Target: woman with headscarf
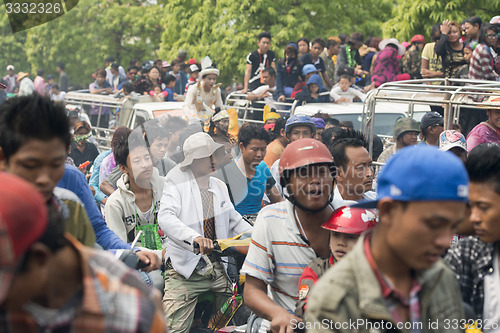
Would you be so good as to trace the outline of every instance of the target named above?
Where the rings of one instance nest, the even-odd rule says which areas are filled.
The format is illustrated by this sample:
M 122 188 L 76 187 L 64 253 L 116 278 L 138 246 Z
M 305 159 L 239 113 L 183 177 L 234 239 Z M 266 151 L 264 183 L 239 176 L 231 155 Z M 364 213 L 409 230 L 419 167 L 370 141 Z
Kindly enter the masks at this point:
M 88 141 L 91 136 L 91 126 L 85 121 L 80 121 L 75 123 L 74 130 L 74 135 L 71 144 L 71 151 L 68 156 L 73 159 L 76 166 L 79 167 L 83 164 L 88 161 L 89 163 L 87 167 L 80 169 L 83 171 L 90 170 L 91 167 L 95 159 L 100 153 L 95 145 Z
M 373 73 L 372 73 L 370 89 L 377 88 L 382 84 L 388 82 L 404 80 L 410 80 L 410 74 L 398 74 L 400 69 L 399 62 L 399 57 L 405 53 L 405 48 L 400 44 L 398 40 L 393 38 L 383 40 L 379 45 L 380 51 L 376 56 L 373 63 Z

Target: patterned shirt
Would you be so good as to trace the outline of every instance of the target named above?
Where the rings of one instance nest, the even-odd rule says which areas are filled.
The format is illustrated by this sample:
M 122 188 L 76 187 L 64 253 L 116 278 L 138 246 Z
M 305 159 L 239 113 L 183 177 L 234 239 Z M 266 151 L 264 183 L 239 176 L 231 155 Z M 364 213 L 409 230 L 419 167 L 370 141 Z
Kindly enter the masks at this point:
M 422 288 L 417 279 L 413 278 L 409 297 L 407 297 L 398 290 L 395 287 L 384 275 L 378 268 L 371 252 L 370 245 L 370 236 L 364 238 L 364 251 L 368 262 L 373 270 L 378 281 L 387 307 L 393 319 L 397 322 L 403 322 L 398 307 L 408 307 L 409 311 L 409 320 L 413 323 L 421 323 L 421 318 L 420 303 L 418 294 Z M 411 333 L 422 332 L 418 325 L 411 325 L 412 329 L 410 331 Z
M 23 311 L 11 312 L 0 311 L 0 332 L 34 333 L 43 332 L 99 333 L 106 332 L 167 332 L 161 301 L 157 291 L 149 288 L 134 271 L 128 268 L 108 253 L 91 249 L 82 245 L 71 236 L 66 235 L 71 245 L 77 252 L 81 260 L 82 280 L 83 289 L 79 292 L 61 308 L 54 311 L 50 309 L 45 309 L 31 303 L 25 307 Z M 48 312 L 55 314 L 50 320 L 40 315 Z
M 483 44 L 478 44 L 474 50 L 470 62 L 469 75 L 469 79 L 486 80 L 496 80 L 496 74 L 494 70 L 494 57 L 491 48 Z

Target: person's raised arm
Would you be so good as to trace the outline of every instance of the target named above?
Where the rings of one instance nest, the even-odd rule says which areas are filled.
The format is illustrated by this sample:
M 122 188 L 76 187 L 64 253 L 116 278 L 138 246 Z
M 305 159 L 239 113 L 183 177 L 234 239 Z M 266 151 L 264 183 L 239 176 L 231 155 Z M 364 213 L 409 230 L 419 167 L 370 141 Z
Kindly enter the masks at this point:
M 244 78 L 244 88 L 241 92 L 242 94 L 246 94 L 248 92 L 249 86 L 249 81 L 251 76 L 252 66 L 252 65 L 247 63 L 246 66 Z

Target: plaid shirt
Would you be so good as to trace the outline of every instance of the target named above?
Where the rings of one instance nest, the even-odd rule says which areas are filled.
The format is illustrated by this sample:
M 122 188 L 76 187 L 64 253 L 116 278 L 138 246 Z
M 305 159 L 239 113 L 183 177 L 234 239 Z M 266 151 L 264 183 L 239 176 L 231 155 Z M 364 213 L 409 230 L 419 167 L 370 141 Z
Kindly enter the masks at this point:
M 364 250 L 367 260 L 375 274 L 376 278 L 380 285 L 383 298 L 384 298 L 386 305 L 393 319 L 397 322 L 403 322 L 398 307 L 409 307 L 409 320 L 413 323 L 421 323 L 421 318 L 420 303 L 418 295 L 422 287 L 415 277 L 413 279 L 409 298 L 404 295 L 398 290 L 393 285 L 378 268 L 371 252 L 370 245 L 370 237 L 366 237 L 364 240 Z M 422 330 L 417 329 L 419 325 L 412 325 L 412 329 L 409 331 L 415 333 L 422 332 Z
M 478 44 L 474 50 L 470 61 L 469 74 L 469 79 L 486 80 L 496 80 L 496 77 L 494 69 L 494 58 L 491 52 L 491 48 L 483 44 Z
M 162 304 L 158 293 L 144 284 L 138 275 L 104 251 L 97 251 L 83 246 L 71 236 L 67 234 L 67 237 L 80 256 L 81 262 L 83 290 L 69 301 L 57 313 L 48 323 L 43 320 L 36 321 L 35 317 L 27 311 L 11 312 L 0 311 L 0 332 L 36 333 L 43 332 L 99 333 L 104 332 L 135 332 L 152 333 L 167 331 L 163 313 Z
M 459 282 L 461 288 L 462 298 L 464 302 L 472 306 L 477 318 L 483 318 L 484 292 L 484 279 L 485 275 L 493 273 L 493 254 L 496 243 L 492 244 L 485 243 L 481 241 L 476 237 L 469 236 L 462 239 L 456 245 L 449 249 L 444 259 L 449 265 L 455 274 Z

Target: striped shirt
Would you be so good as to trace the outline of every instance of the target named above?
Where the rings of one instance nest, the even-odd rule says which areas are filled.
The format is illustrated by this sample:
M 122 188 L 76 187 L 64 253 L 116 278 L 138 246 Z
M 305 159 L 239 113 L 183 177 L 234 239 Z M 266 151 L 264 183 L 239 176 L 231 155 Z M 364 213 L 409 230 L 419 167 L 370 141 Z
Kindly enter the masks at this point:
M 70 300 L 61 309 L 46 309 L 31 303 L 24 307 L 25 311 L 9 312 L 0 311 L 0 332 L 34 333 L 43 332 L 99 333 L 108 332 L 142 332 L 146 333 L 167 332 L 161 300 L 157 291 L 149 288 L 135 272 L 104 251 L 97 251 L 84 246 L 71 236 L 67 235 L 72 247 L 77 251 L 81 261 L 82 279 L 83 289 Z M 48 320 L 47 313 L 52 314 Z
M 270 286 L 270 296 L 275 303 L 293 313 L 298 299 L 298 283 L 303 270 L 313 260 L 317 257 L 314 250 L 308 245 L 301 235 L 294 218 L 293 206 L 288 200 L 264 207 L 258 215 L 252 234 L 252 240 L 241 274 L 245 274 L 261 280 Z

